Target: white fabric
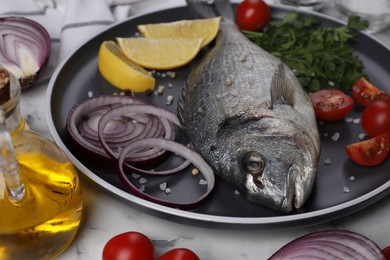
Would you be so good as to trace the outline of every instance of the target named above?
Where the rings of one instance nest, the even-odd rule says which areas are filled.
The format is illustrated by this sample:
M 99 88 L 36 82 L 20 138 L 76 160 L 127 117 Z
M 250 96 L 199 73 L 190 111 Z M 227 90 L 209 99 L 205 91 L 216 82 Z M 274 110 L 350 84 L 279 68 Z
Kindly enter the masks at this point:
M 83 43 L 95 34 L 102 30 L 112 23 L 125 19 L 129 16 L 131 9 L 131 4 L 142 0 L 0 0 L 0 16 L 22 16 L 36 21 L 45 27 L 50 35 L 52 43 L 52 51 L 49 64 L 45 78 L 49 77 L 57 65 L 78 46 Z

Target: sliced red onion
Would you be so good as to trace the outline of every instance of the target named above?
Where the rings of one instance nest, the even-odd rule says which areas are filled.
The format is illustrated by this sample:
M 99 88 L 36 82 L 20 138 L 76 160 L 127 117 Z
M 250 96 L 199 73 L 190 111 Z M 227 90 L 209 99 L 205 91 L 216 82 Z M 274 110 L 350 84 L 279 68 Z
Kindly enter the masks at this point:
M 161 205 L 182 209 L 191 209 L 196 207 L 207 198 L 213 189 L 215 182 L 215 177 L 212 169 L 199 154 L 192 150 L 182 144 L 170 140 L 159 138 L 147 138 L 145 139 L 135 140 L 123 149 L 118 158 L 119 174 L 120 179 L 131 193 L 146 200 L 157 203 Z M 123 166 L 124 160 L 136 150 L 149 147 L 158 148 L 164 150 L 170 151 L 192 163 L 203 175 L 207 182 L 207 190 L 203 195 L 194 201 L 182 203 L 159 199 L 155 197 L 151 196 L 140 190 L 128 179 L 124 171 Z
M 127 96 L 120 96 L 108 95 L 89 98 L 78 103 L 71 110 L 67 119 L 67 130 L 72 139 L 80 146 L 98 155 L 116 160 L 119 165 L 119 177 L 130 192 L 140 197 L 163 205 L 185 209 L 193 208 L 203 201 L 213 189 L 215 182 L 213 171 L 199 154 L 187 147 L 174 141 L 176 134 L 175 126 L 181 127 L 176 114 L 162 108 L 147 104 L 143 101 Z M 178 203 L 161 200 L 153 197 L 139 190 L 127 179 L 124 169 L 146 176 L 163 176 L 175 174 L 188 167 L 192 162 L 203 174 L 208 184 L 206 192 L 199 198 L 192 202 L 184 203 Z M 164 158 L 168 151 L 174 152 L 186 160 L 172 169 L 158 171 L 138 168 L 138 163 L 146 163 Z
M 269 259 L 272 260 L 307 259 L 326 260 L 330 259 L 349 260 L 373 260 L 371 259 L 380 260 L 386 260 L 380 249 L 373 241 L 362 235 L 350 231 L 338 230 L 325 231 L 315 232 L 301 237 L 287 244 L 280 249 Z
M 4 17 L 0 19 L 0 64 L 16 76 L 20 81 L 22 89 L 26 88 L 34 84 L 41 73 L 44 66 L 47 62 L 51 51 L 51 44 L 50 37 L 45 28 L 35 21 L 22 17 Z
M 155 113 L 145 113 L 148 109 L 144 110 L 130 110 L 118 111 L 113 108 L 125 105 L 147 105 L 144 101 L 129 96 L 105 95 L 86 99 L 76 104 L 71 110 L 68 115 L 67 122 L 67 131 L 76 144 L 93 153 L 107 159 L 116 159 L 119 155 L 120 150 L 129 143 L 134 140 L 149 137 L 162 137 L 175 140 L 175 129 L 173 124 L 180 124 L 176 115 L 164 109 L 149 105 Z M 170 170 L 158 171 L 150 170 L 151 166 L 154 166 L 162 161 L 166 155 L 166 151 L 159 149 L 154 148 L 137 151 L 137 158 L 126 159 L 126 165 L 128 169 L 138 174 L 150 176 L 156 176 L 171 175 L 179 171 L 188 166 L 189 162 L 185 162 Z M 98 133 L 98 125 L 102 118 L 102 116 L 107 113 L 102 130 L 101 143 Z M 138 123 L 133 123 L 131 119 L 125 124 L 122 119 L 131 117 Z M 146 165 L 148 169 L 143 169 Z M 165 115 L 165 117 L 159 115 Z
M 128 96 L 110 95 L 103 95 L 96 97 L 88 98 L 77 103 L 69 112 L 67 120 L 67 130 L 69 135 L 76 144 L 93 153 L 106 158 L 111 158 L 104 150 L 99 140 L 98 133 L 98 122 L 102 115 L 114 107 L 126 104 L 143 104 L 145 102 Z M 104 132 L 104 137 L 111 136 L 117 137 L 119 134 L 118 132 L 120 129 L 128 131 L 131 126 L 127 125 L 126 128 L 121 122 L 119 128 L 114 119 L 111 127 Z M 132 131 L 138 131 L 137 135 L 141 134 L 142 129 Z M 122 133 L 120 138 L 124 138 Z
M 98 125 L 98 133 L 101 144 L 107 153 L 114 158 L 118 158 L 118 153 L 113 151 L 106 141 L 103 135 L 106 127 L 112 119 L 128 114 L 136 114 L 140 113 L 152 116 L 158 116 L 164 127 L 164 136 L 142 136 L 145 138 L 160 137 L 169 140 L 174 140 L 175 134 L 175 130 L 173 124 L 180 126 L 179 120 L 175 114 L 167 110 L 152 105 L 142 104 L 130 104 L 128 105 L 119 106 L 111 109 L 100 118 Z M 129 170 L 142 175 L 151 176 L 158 176 L 171 175 L 188 166 L 189 162 L 185 161 L 180 165 L 172 169 L 163 171 L 147 170 L 138 168 L 134 166 L 134 163 L 147 162 L 155 158 L 158 158 L 165 154 L 166 150 L 155 147 L 143 147 L 138 149 L 134 149 L 131 155 L 129 154 L 123 161 L 129 162 L 126 165 Z M 136 138 L 131 141 L 137 140 L 143 138 Z M 151 148 L 146 150 L 145 148 Z

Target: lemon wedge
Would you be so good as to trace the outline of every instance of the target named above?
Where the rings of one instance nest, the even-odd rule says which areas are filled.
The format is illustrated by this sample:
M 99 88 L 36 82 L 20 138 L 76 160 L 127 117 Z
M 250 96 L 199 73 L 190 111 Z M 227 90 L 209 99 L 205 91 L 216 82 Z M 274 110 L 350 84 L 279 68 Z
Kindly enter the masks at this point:
M 118 45 L 113 41 L 104 41 L 100 46 L 98 57 L 98 67 L 101 74 L 106 80 L 114 86 L 120 89 L 135 92 L 143 92 L 147 90 L 153 90 L 155 85 L 155 79 L 143 68 L 137 64 L 128 59 L 121 51 Z
M 203 47 L 210 43 L 216 36 L 219 30 L 220 25 L 221 17 L 215 17 L 213 18 L 200 19 L 188 20 L 181 20 L 173 22 L 165 23 L 146 24 L 138 25 L 137 28 L 145 37 L 154 38 L 203 38 L 202 47 Z
M 143 38 L 130 37 L 128 38 L 116 38 L 121 50 L 129 59 L 143 68 L 161 70 L 165 70 L 174 69 L 185 65 L 192 61 L 201 49 L 203 38 Z

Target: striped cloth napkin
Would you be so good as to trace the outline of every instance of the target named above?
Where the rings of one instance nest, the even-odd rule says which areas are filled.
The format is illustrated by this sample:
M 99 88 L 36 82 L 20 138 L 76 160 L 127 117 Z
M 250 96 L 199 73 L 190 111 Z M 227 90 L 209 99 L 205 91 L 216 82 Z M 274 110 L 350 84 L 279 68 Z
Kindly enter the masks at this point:
M 49 65 L 42 79 L 47 79 L 62 60 L 75 50 L 75 48 L 97 33 L 113 23 L 127 18 L 131 12 L 131 4 L 142 0 L 0 0 L 0 16 L 23 16 L 36 21 L 45 27 L 50 35 L 52 43 L 52 52 L 50 58 Z

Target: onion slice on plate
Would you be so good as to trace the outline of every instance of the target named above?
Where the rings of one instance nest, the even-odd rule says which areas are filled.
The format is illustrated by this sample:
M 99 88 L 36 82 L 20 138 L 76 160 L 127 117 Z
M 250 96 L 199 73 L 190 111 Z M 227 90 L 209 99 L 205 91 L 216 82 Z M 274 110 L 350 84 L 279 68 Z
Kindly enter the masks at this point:
M 67 119 L 67 131 L 75 143 L 94 154 L 116 161 L 119 169 L 118 176 L 131 193 L 145 199 L 162 205 L 184 209 L 190 209 L 196 207 L 210 194 L 215 184 L 215 177 L 213 171 L 200 155 L 186 146 L 175 141 L 176 127 L 180 127 L 180 122 L 175 114 L 167 110 L 147 103 L 141 100 L 128 96 L 105 95 L 97 97 L 89 98 L 78 103 L 71 109 Z M 191 163 L 200 170 L 207 182 L 207 191 L 194 201 L 182 203 L 173 202 L 156 198 L 147 194 L 140 190 L 127 178 L 125 170 L 145 176 L 164 176 L 176 174 L 188 167 Z M 168 150 L 185 159 L 179 165 L 167 170 L 156 170 L 149 167 L 141 168 L 134 166 L 141 163 L 148 164 L 153 160 L 163 159 Z
M 34 84 L 38 78 L 47 62 L 51 51 L 51 44 L 50 37 L 45 28 L 35 21 L 22 17 L 4 17 L 0 19 L 0 64 L 16 76 L 20 81 L 22 89 L 26 88 Z
M 206 199 L 213 189 L 215 182 L 215 177 L 212 169 L 199 154 L 182 144 L 169 140 L 158 138 L 147 138 L 145 139 L 135 140 L 123 149 L 120 154 L 118 160 L 119 172 L 119 176 L 121 180 L 132 194 L 149 201 L 157 203 L 161 205 L 182 209 L 191 209 L 197 207 L 200 203 Z M 203 175 L 207 182 L 207 190 L 204 194 L 194 201 L 185 203 L 181 203 L 164 200 L 151 196 L 138 189 L 127 177 L 124 171 L 123 166 L 124 159 L 135 150 L 142 148 L 147 148 L 148 146 L 170 151 L 179 156 L 181 156 L 191 162 Z
M 109 95 L 104 95 L 96 97 L 88 98 L 81 101 L 74 105 L 68 114 L 67 121 L 67 132 L 75 143 L 88 151 L 105 158 L 111 158 L 104 150 L 99 140 L 98 133 L 98 123 L 102 115 L 114 107 L 126 104 L 144 104 L 144 102 L 138 99 L 133 98 L 129 96 Z M 134 132 L 139 136 L 138 132 L 142 132 L 142 129 L 137 128 L 133 125 L 124 123 L 122 118 L 112 119 L 110 130 L 106 130 L 105 137 L 110 138 L 110 137 L 119 139 L 118 142 L 128 141 L 127 138 L 132 138 L 129 131 Z M 131 131 L 131 127 L 135 128 Z
M 144 104 L 130 104 L 126 105 L 118 106 L 107 111 L 100 119 L 98 123 L 98 133 L 99 139 L 104 149 L 112 158 L 117 159 L 119 153 L 114 152 L 108 144 L 104 135 L 107 125 L 115 118 L 121 117 L 125 115 L 141 114 L 158 117 L 162 123 L 164 128 L 164 135 L 160 136 L 151 136 L 146 134 L 143 138 L 134 138 L 132 142 L 140 139 L 158 137 L 169 140 L 174 140 L 175 136 L 175 130 L 173 124 L 180 126 L 179 120 L 175 114 L 167 110 L 152 105 Z M 142 149 L 137 150 L 133 150 L 131 155 L 123 160 L 127 162 L 126 166 L 135 173 L 148 176 L 160 176 L 173 174 L 183 169 L 190 164 L 187 160 L 177 167 L 169 170 L 161 171 L 139 169 L 133 165 L 135 161 L 138 165 L 142 162 L 148 162 L 153 159 L 163 156 L 167 150 L 151 146 L 149 147 L 142 147 Z
M 373 241 L 362 235 L 354 232 L 342 230 L 330 230 L 326 231 L 321 231 L 312 233 L 298 238 L 287 244 L 277 251 L 269 260 L 281 260 L 298 259 L 303 260 L 307 259 L 326 260 L 330 259 L 349 260 L 357 260 L 355 259 L 364 260 L 380 260 L 385 258 L 380 249 Z

